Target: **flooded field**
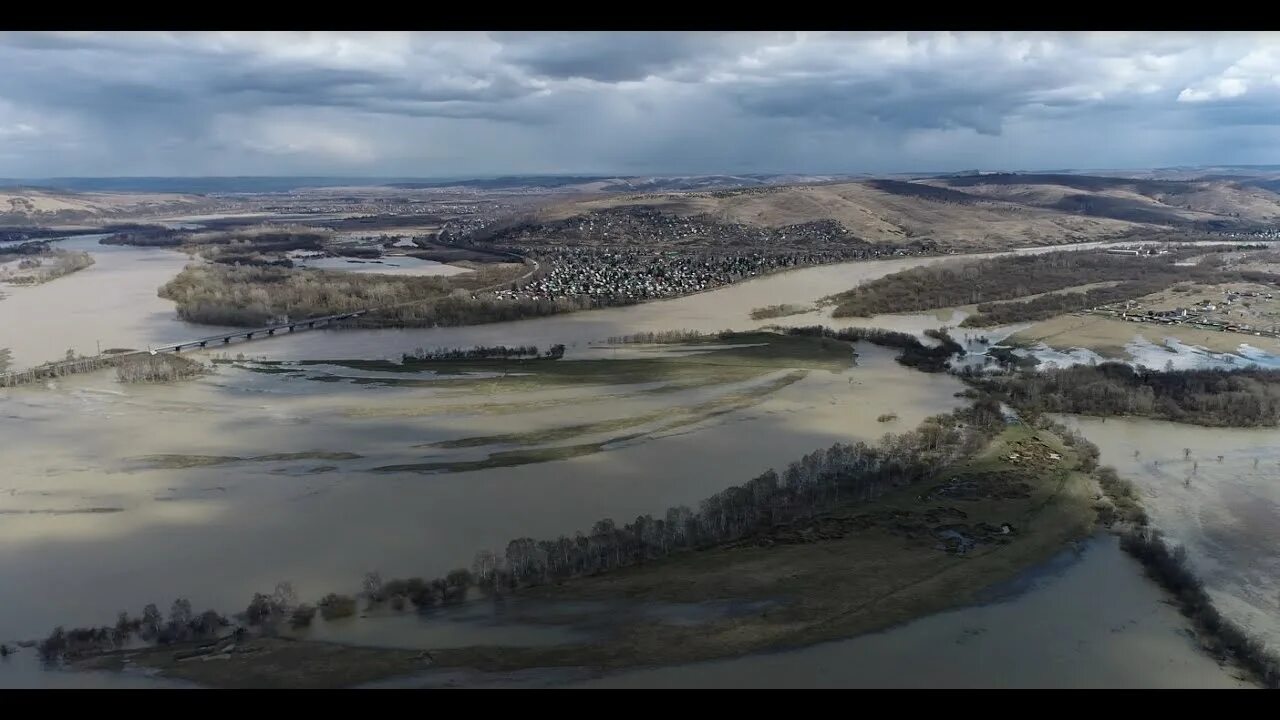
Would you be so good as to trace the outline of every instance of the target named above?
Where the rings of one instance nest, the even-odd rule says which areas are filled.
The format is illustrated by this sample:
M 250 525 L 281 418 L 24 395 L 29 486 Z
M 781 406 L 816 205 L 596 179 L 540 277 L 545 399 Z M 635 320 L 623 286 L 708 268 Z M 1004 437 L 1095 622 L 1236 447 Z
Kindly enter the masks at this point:
M 651 330 L 753 328 L 780 321 L 748 319 L 753 308 L 776 303 L 808 304 L 860 282 L 924 262 L 952 262 L 954 258 L 905 258 L 808 268 L 674 300 L 510 323 L 461 328 L 313 332 L 230 348 L 262 361 L 221 362 L 213 375 L 177 385 L 123 386 L 109 373 L 69 377 L 46 387 L 0 390 L 0 436 L 5 437 L 5 473 L 0 483 L 0 640 L 41 638 L 55 625 L 111 624 L 117 612 L 187 596 L 195 607 L 233 612 L 285 579 L 311 602 L 329 591 L 354 592 L 363 573 L 432 577 L 466 565 L 481 548 L 501 551 L 514 536 L 555 537 L 609 516 L 620 521 L 690 503 L 837 441 L 872 440 L 958 406 L 961 384 L 950 376 L 921 374 L 893 362 L 893 353 L 860 344 L 857 365 L 833 366 L 830 361 L 693 367 L 679 362 L 699 353 L 599 347 L 606 338 Z M 94 253 L 97 265 L 35 288 L 18 288 L 0 303 L 0 347 L 12 347 L 17 365 L 108 347 L 141 347 L 207 335 L 216 329 L 183 323 L 154 291 L 187 264 L 186 256 L 173 252 L 98 245 L 93 235 L 61 243 Z M 587 373 L 480 371 L 457 374 L 357 362 L 362 359 L 394 359 L 420 348 L 568 344 L 565 361 L 598 360 Z M 864 323 L 917 332 L 959 319 L 928 314 L 868 319 Z M 0 664 L 0 684 L 29 684 L 31 650 Z M 413 643 L 440 643 L 456 626 L 426 627 Z M 781 319 L 788 326 L 830 322 L 825 310 Z M 643 363 L 661 356 L 674 363 L 659 370 Z
M 566 684 L 577 687 L 660 688 L 1211 688 L 1250 687 L 1198 651 L 1184 619 L 1164 602 L 1161 591 L 1141 576 L 1141 569 L 1119 549 L 1113 537 L 1099 537 L 1003 587 L 993 589 L 990 603 L 933 615 L 880 633 L 778 653 L 753 655 L 730 660 L 634 671 Z M 545 684 L 562 684 L 553 675 Z
M 1280 547 L 1275 540 L 1280 536 L 1280 429 L 1205 428 L 1153 420 L 1064 417 L 1101 448 L 1101 463 L 1114 465 L 1121 475 L 1132 480 L 1142 491 L 1143 503 L 1154 524 L 1173 541 L 1187 548 L 1188 557 L 1221 612 L 1262 638 L 1273 648 L 1280 647 Z
M 843 371 L 772 369 L 727 381 L 713 377 L 670 389 L 661 377 L 638 383 L 557 385 L 491 393 L 484 381 L 448 385 L 358 384 L 359 371 L 338 367 L 350 377 L 323 383 L 324 372 L 264 373 L 230 365 L 199 381 L 171 386 L 121 386 L 105 373 L 64 379 L 56 389 L 17 389 L 0 396 L 0 431 L 8 442 L 6 478 L 0 484 L 0 579 L 7 600 L 0 612 L 0 638 L 42 637 L 54 624 L 109 623 L 118 611 L 187 595 L 196 606 L 234 610 L 283 579 L 293 582 L 304 599 L 355 588 L 364 572 L 376 569 L 388 576 L 433 576 L 467 564 L 479 549 L 501 550 L 512 537 L 568 534 L 606 516 L 622 520 L 699 499 L 835 441 L 872 440 L 889 430 L 912 428 L 924 417 L 957 406 L 960 383 L 946 375 L 923 375 L 898 365 L 887 351 L 862 347 L 858 365 Z M 894 423 L 876 422 L 879 414 L 897 413 Z M 495 456 L 504 462 L 475 465 Z

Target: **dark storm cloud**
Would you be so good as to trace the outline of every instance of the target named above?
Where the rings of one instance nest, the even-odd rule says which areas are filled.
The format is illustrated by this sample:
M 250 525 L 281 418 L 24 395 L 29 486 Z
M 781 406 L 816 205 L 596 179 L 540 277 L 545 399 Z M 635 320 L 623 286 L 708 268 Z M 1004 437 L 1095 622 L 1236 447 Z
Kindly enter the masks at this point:
M 877 171 L 966 168 L 983 161 L 1022 167 L 1108 166 L 1123 158 L 1170 165 L 1280 146 L 1280 55 L 1275 35 L 1072 33 L 388 33 L 8 33 L 0 34 L 0 175 L 270 173 L 439 175 L 498 172 L 602 172 Z

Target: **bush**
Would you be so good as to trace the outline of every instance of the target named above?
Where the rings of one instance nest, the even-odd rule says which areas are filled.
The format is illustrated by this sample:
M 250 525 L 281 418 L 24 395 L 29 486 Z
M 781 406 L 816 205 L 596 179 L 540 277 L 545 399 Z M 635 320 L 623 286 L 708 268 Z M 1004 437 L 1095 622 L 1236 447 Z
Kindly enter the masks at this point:
M 357 609 L 357 604 L 355 599 L 349 596 L 331 593 L 323 598 L 319 603 L 319 612 L 326 621 L 349 617 L 355 614 Z
M 292 627 L 296 629 L 310 626 L 317 612 L 317 608 L 307 604 L 302 604 L 295 608 L 291 614 L 290 621 Z

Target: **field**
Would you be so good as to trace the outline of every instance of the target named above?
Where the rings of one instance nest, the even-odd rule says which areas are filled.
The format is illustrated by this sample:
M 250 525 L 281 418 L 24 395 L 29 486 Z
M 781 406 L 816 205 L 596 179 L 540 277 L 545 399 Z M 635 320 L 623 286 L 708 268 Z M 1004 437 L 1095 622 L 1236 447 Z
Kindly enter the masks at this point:
M 99 222 L 122 216 L 143 216 L 165 212 L 194 211 L 208 204 L 205 199 L 192 195 L 152 193 L 72 193 L 49 190 L 21 189 L 0 189 L 0 225 L 22 226 L 44 224 L 86 223 Z
M 79 664 L 83 668 L 120 669 L 124 663 L 216 687 L 332 687 L 418 672 L 467 668 L 490 672 L 537 668 L 584 666 L 598 670 L 692 661 L 793 646 L 869 632 L 971 600 L 978 591 L 1052 555 L 1068 541 L 1086 536 L 1094 527 L 1093 482 L 1077 468 L 1075 454 L 1048 433 L 1018 426 L 1008 429 L 979 456 L 939 473 L 933 480 L 898 490 L 874 502 L 848 505 L 811 519 L 777 527 L 763 536 L 600 575 L 520 591 L 519 600 L 580 609 L 521 619 L 560 627 L 604 622 L 608 630 L 594 642 L 533 646 L 432 648 L 429 652 L 369 647 L 355 649 L 297 638 L 255 638 L 204 660 L 182 661 L 183 648 L 116 652 Z M 593 603 L 625 600 L 651 607 L 730 600 L 755 610 L 692 622 L 640 622 L 591 616 Z
M 1274 338 L 1259 336 L 1249 333 L 1209 330 L 1183 325 L 1171 325 L 1129 322 L 1100 315 L 1076 313 L 1059 316 L 1038 322 L 1009 336 L 1008 343 L 1029 345 L 1041 342 L 1054 349 L 1065 351 L 1074 348 L 1090 349 L 1107 358 L 1127 359 L 1125 346 L 1140 336 L 1160 346 L 1167 338 L 1220 353 L 1238 353 L 1242 343 L 1269 353 L 1280 353 L 1280 341 Z

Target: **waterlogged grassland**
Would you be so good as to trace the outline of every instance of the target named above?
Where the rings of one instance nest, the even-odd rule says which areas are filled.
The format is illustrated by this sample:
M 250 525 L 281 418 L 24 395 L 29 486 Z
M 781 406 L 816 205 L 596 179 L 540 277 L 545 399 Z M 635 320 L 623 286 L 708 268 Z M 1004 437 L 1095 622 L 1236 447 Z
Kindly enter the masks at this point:
M 574 445 L 493 452 L 484 460 L 416 463 L 381 466 L 373 469 L 378 472 L 412 472 L 425 473 L 462 472 L 561 460 L 592 454 L 605 450 L 607 446 L 685 427 L 719 416 L 760 404 L 776 392 L 806 377 L 808 370 L 796 370 L 742 392 L 726 395 L 694 406 L 588 423 L 554 427 L 535 431 L 463 438 L 433 443 L 424 446 L 451 449 L 512 445 L 531 446 L 563 441 L 656 423 L 655 427 L 642 431 Z
M 360 459 L 362 455 L 349 452 L 309 451 L 308 452 L 276 453 L 250 457 L 189 455 L 179 454 L 165 454 L 144 456 L 129 459 L 130 464 L 139 469 L 157 470 L 162 469 L 179 469 L 216 466 L 242 462 L 286 462 L 302 460 L 321 460 L 340 461 Z
M 567 407 L 581 408 L 585 405 L 612 403 L 648 397 L 669 395 L 700 389 L 712 389 L 734 383 L 709 381 L 688 383 L 669 383 L 628 392 L 592 393 L 584 396 L 562 397 L 507 402 L 495 401 L 460 403 L 417 403 L 397 405 L 390 401 L 373 406 L 351 408 L 341 411 L 346 418 L 406 418 L 442 415 L 508 415 Z M 489 395 L 490 400 L 509 395 Z
M 825 338 L 791 337 L 763 331 L 679 344 L 713 346 L 705 352 L 673 356 L 616 359 L 537 359 L 483 360 L 456 362 L 403 363 L 373 360 L 332 360 L 266 365 L 270 372 L 326 365 L 368 372 L 398 373 L 407 377 L 377 377 L 330 374 L 309 376 L 315 380 L 370 385 L 451 389 L 469 389 L 486 392 L 522 392 L 586 385 L 625 385 L 669 383 L 685 386 L 748 380 L 776 370 L 798 368 L 843 371 L 853 365 L 853 353 L 850 344 Z
M 1076 468 L 1076 454 L 1048 433 L 1015 426 L 1002 434 L 981 455 L 873 502 L 847 505 L 811 519 L 777 527 L 767 535 L 599 575 L 521 591 L 521 597 L 552 603 L 621 599 L 649 604 L 738 600 L 760 602 L 758 611 L 692 623 L 593 617 L 589 602 L 580 604 L 582 617 L 558 613 L 545 618 L 523 617 L 521 621 L 563 625 L 589 621 L 606 630 L 590 643 L 532 646 L 479 646 L 433 649 L 429 653 L 365 647 L 357 650 L 327 643 L 276 638 L 253 639 L 215 661 L 181 662 L 182 648 L 127 651 L 96 658 L 82 667 L 121 669 L 125 662 L 169 676 L 217 687 L 332 687 L 415 673 L 460 670 L 507 672 L 533 668 L 584 667 L 600 670 L 689 662 L 797 646 L 874 631 L 975 599 L 980 590 L 1050 557 L 1067 542 L 1086 536 L 1095 525 L 1092 478 Z M 964 554 L 957 552 L 947 533 L 974 541 Z
M 806 377 L 808 371 L 800 370 L 789 373 L 741 392 L 725 395 L 704 403 L 685 408 L 678 408 L 589 423 L 556 427 L 538 431 L 463 438 L 430 444 L 428 447 L 453 448 L 483 447 L 490 445 L 534 445 L 560 441 L 585 435 L 609 432 L 635 427 L 667 419 L 661 429 L 670 429 L 690 424 L 720 414 L 756 405 L 772 394 Z

